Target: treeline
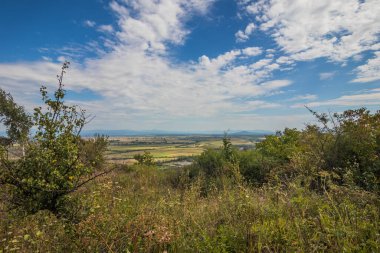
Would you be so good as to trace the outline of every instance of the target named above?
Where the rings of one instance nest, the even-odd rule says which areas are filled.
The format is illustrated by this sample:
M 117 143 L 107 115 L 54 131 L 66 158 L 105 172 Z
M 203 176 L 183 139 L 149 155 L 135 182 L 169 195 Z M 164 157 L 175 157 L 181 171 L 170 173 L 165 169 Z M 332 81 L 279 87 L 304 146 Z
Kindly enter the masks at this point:
M 223 140 L 223 146 L 219 149 L 208 149 L 197 158 L 195 163 L 187 168 L 189 177 L 193 178 L 200 174 L 212 181 L 217 181 L 218 177 L 225 175 L 236 175 L 237 171 L 243 177 L 245 181 L 254 186 L 260 186 L 267 183 L 284 184 L 297 181 L 303 186 L 319 192 L 328 190 L 331 185 L 350 187 L 372 192 L 379 194 L 380 190 L 380 111 L 373 113 L 364 108 L 354 110 L 347 110 L 342 113 L 326 114 L 320 114 L 309 109 L 317 119 L 317 123 L 307 125 L 304 130 L 291 129 L 287 128 L 283 131 L 279 131 L 274 135 L 267 136 L 263 141 L 259 142 L 253 150 L 240 151 L 233 147 L 227 135 Z

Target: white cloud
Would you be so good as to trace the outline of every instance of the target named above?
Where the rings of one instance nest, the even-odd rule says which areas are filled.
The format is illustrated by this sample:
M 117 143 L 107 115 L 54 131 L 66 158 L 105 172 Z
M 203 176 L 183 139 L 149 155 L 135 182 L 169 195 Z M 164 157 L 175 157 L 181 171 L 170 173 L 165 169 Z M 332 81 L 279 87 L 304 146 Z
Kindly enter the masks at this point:
M 251 56 L 256 56 L 262 54 L 262 49 L 258 47 L 248 47 L 244 49 L 243 48 L 242 52 L 244 55 Z
M 118 17 L 118 27 L 114 27 L 115 37 L 112 41 L 106 41 L 110 52 L 104 52 L 97 58 L 86 59 L 83 63 L 73 62 L 65 80 L 67 88 L 79 92 L 85 88 L 102 95 L 102 99 L 94 101 L 71 101 L 85 107 L 96 117 L 91 123 L 91 128 L 138 128 L 143 123 L 146 128 L 160 128 L 160 124 L 168 126 L 168 122 L 207 121 L 213 118 L 222 118 L 228 114 L 235 115 L 236 120 L 240 114 L 262 109 L 278 108 L 279 104 L 263 101 L 259 97 L 271 95 L 292 84 L 289 80 L 268 80 L 272 73 L 281 66 L 272 59 L 259 59 L 249 67 L 246 62 L 250 57 L 261 55 L 262 49 L 255 47 L 231 50 L 213 58 L 205 55 L 199 58 L 199 62 L 173 63 L 168 50 L 168 44 L 179 44 L 183 42 L 190 31 L 185 28 L 184 22 L 192 15 L 199 15 L 205 12 L 211 1 L 195 0 L 190 1 L 180 0 L 164 0 L 159 2 L 142 0 L 127 2 L 135 13 L 133 17 L 123 3 L 111 2 L 111 7 Z M 36 102 L 39 85 L 46 84 L 50 89 L 56 85 L 55 75 L 59 72 L 60 64 L 45 61 L 28 63 L 0 64 L 0 81 L 18 100 L 29 107 Z
M 294 64 L 294 60 L 290 57 L 286 56 L 282 56 L 280 57 L 275 61 L 279 64 L 283 64 L 290 65 Z
M 178 0 L 168 1 L 170 0 L 156 1 L 139 0 L 135 1 L 124 1 L 137 15 L 130 15 L 130 11 L 123 5 L 114 1 L 110 4 L 112 10 L 118 14 L 119 18 L 119 26 L 120 30 L 117 34 L 118 38 L 124 43 L 138 48 L 165 51 L 166 48 L 165 43 L 182 44 L 189 31 L 184 26 L 183 21 L 194 13 L 198 12 L 202 13 L 206 12 L 209 5 L 215 0 Z
M 113 25 L 102 25 L 98 26 L 97 30 L 101 32 L 112 33 L 114 30 L 112 26 Z
M 235 32 L 236 41 L 239 42 L 243 42 L 249 39 L 250 35 L 252 34 L 256 27 L 254 23 L 249 23 L 246 27 L 244 31 L 240 30 L 236 33 Z
M 89 27 L 94 27 L 96 24 L 96 22 L 90 20 L 86 20 L 82 23 L 86 26 Z
M 326 80 L 331 79 L 335 76 L 336 72 L 335 71 L 333 72 L 323 72 L 319 74 L 320 81 L 321 80 Z
M 261 0 L 259 1 L 246 1 L 240 2 L 246 12 L 254 16 L 259 24 L 261 30 L 271 34 L 276 42 L 284 52 L 288 54 L 295 60 L 302 61 L 315 59 L 321 57 L 325 57 L 337 62 L 343 62 L 367 50 L 379 50 L 380 12 L 380 5 L 378 0 L 369 0 L 365 1 L 353 0 L 322 0 L 316 1 L 294 0 Z
M 211 69 L 218 70 L 232 62 L 239 56 L 242 54 L 241 50 L 233 50 L 220 55 L 214 59 L 210 59 L 206 56 L 204 55 L 201 57 L 200 57 L 199 61 L 201 65 L 206 67 L 209 69 Z
M 374 58 L 368 60 L 366 64 L 361 66 L 357 67 L 356 71 L 357 73 L 357 78 L 353 80 L 351 81 L 353 82 L 362 82 L 360 83 L 366 82 L 370 82 L 378 80 L 380 80 L 380 51 L 377 51 Z
M 315 100 L 319 97 L 317 95 L 311 94 L 307 94 L 303 95 L 300 95 L 293 97 L 289 99 L 286 100 L 288 101 L 293 101 L 308 100 Z
M 272 61 L 272 59 L 262 59 L 250 65 L 250 68 L 255 69 L 260 69 L 266 67 L 264 66 L 269 66 Z
M 313 102 L 306 104 L 309 107 L 333 106 L 363 106 L 380 105 L 380 94 L 377 89 L 375 89 L 370 91 L 370 93 L 357 94 L 353 95 L 347 95 L 343 96 L 333 99 L 323 101 L 319 101 Z M 296 104 L 291 107 L 296 108 L 304 107 L 305 104 L 297 104 Z

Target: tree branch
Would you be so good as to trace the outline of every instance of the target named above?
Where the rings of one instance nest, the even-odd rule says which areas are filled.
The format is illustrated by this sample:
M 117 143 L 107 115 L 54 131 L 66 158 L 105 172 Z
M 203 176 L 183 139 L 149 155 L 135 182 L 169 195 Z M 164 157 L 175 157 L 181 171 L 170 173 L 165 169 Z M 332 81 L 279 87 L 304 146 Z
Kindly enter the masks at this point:
M 74 192 L 82 186 L 91 181 L 101 176 L 109 173 L 116 169 L 116 167 L 113 167 L 113 168 L 107 171 L 105 171 L 94 176 L 82 182 L 78 185 L 77 185 L 72 189 L 69 191 L 67 192 L 69 193 Z

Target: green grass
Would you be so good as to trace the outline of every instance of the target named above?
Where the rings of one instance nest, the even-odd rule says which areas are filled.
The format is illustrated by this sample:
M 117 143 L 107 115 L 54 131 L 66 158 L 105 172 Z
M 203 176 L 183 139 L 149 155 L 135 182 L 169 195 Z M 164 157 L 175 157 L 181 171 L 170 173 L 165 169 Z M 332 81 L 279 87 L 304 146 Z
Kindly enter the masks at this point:
M 136 154 L 142 153 L 146 151 L 151 153 L 157 162 L 169 162 L 179 158 L 196 156 L 202 153 L 206 148 L 219 148 L 222 144 L 220 138 L 204 136 L 188 137 L 178 136 L 180 137 L 122 137 L 119 139 L 113 138 L 106 155 L 109 162 L 114 162 L 132 164 L 136 162 L 132 157 Z M 243 137 L 236 137 L 231 139 L 232 143 L 237 146 L 247 145 L 252 147 L 255 143 Z
M 179 177 L 176 170 L 159 170 L 152 168 L 136 168 L 131 171 L 117 171 L 92 183 L 73 196 L 78 198 L 83 207 L 78 211 L 82 218 L 78 224 L 70 224 L 56 218 L 47 212 L 42 212 L 23 218 L 17 216 L 1 214 L 0 225 L 0 252 L 171 252 L 380 252 L 380 205 L 378 197 L 368 193 L 340 188 L 332 189 L 329 193 L 319 194 L 290 184 L 287 189 L 274 187 L 252 188 L 224 178 L 222 189 L 210 191 L 206 196 L 202 192 L 202 178 L 185 188 L 180 182 L 186 178 Z

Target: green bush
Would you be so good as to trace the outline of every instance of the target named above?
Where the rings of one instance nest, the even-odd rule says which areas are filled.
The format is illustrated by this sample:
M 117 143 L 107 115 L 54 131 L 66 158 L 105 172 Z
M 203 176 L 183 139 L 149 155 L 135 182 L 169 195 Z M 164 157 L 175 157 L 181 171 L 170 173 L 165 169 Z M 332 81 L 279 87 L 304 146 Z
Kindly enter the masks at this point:
M 99 169 L 104 165 L 105 161 L 105 151 L 107 150 L 108 146 L 108 137 L 103 135 L 96 135 L 92 138 L 85 139 L 81 139 L 80 146 L 79 145 L 80 155 L 80 160 L 88 167 L 95 167 L 95 168 Z
M 340 114 L 336 113 L 332 115 L 320 114 L 312 111 L 320 123 L 319 125 L 310 125 L 304 130 L 300 139 L 306 153 L 310 156 L 309 160 L 314 160 L 315 167 L 320 171 L 325 171 L 334 175 L 335 182 L 341 185 L 349 183 L 350 179 L 357 186 L 370 191 L 380 191 L 380 112 L 378 111 L 372 114 L 366 108 L 361 108 L 356 110 L 347 110 Z
M 226 162 L 223 154 L 220 150 L 208 149 L 207 149 L 198 157 L 197 158 L 195 163 L 198 170 L 198 172 L 202 172 L 206 177 L 217 177 L 222 175 L 223 173 L 223 169 Z
M 75 106 L 68 105 L 64 103 L 65 92 L 63 84 L 63 76 L 69 63 L 63 63 L 61 74 L 58 78 L 59 86 L 55 93 L 53 99 L 49 97 L 45 86 L 40 89 L 45 108 L 39 107 L 35 109 L 32 119 L 32 123 L 36 130 L 34 136 L 26 145 L 25 156 L 16 160 L 9 160 L 4 152 L 0 153 L 0 188 L 6 191 L 7 203 L 10 209 L 14 209 L 27 214 L 33 214 L 41 210 L 48 210 L 58 216 L 64 216 L 63 210 L 68 210 L 64 207 L 73 199 L 66 195 L 75 191 L 83 185 L 98 176 L 93 174 L 104 150 L 106 139 L 98 139 L 101 144 L 101 148 L 94 148 L 92 154 L 83 154 L 84 149 L 88 148 L 89 143 L 83 145 L 80 135 L 82 129 L 87 122 L 87 118 L 84 111 Z
M 245 150 L 247 151 L 242 151 L 238 153 L 239 168 L 240 172 L 246 181 L 256 186 L 260 186 L 266 182 L 270 171 L 270 167 L 263 159 L 263 155 L 256 150 Z
M 143 154 L 137 154 L 132 157 L 137 161 L 139 165 L 142 165 L 151 166 L 155 164 L 153 156 L 150 152 L 146 151 L 145 150 Z

